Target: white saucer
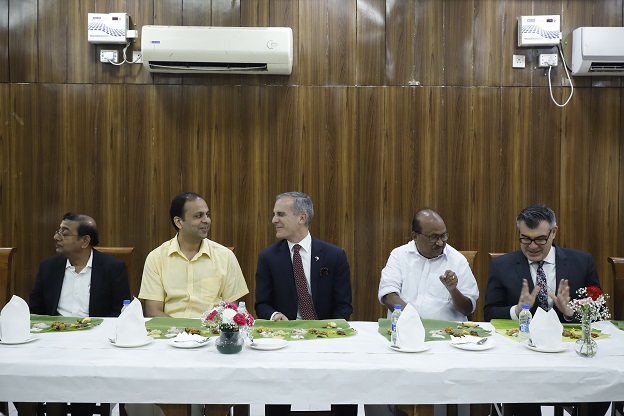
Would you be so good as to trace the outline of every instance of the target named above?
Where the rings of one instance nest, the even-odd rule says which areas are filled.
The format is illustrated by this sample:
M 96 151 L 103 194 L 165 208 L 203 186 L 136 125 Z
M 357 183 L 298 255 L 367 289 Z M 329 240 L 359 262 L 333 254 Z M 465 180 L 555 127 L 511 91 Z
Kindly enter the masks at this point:
M 432 346 L 426 344 L 419 348 L 401 348 L 390 345 L 388 346 L 394 351 L 396 351 L 406 353 L 418 353 L 426 351 L 430 349 L 431 347 Z
M 177 341 L 173 339 L 172 339 L 168 341 L 170 345 L 177 348 L 186 349 L 190 349 L 202 347 L 209 344 L 210 342 L 210 338 L 205 338 L 205 341 L 199 342 L 191 340 L 187 341 Z
M 0 345 L 16 345 L 28 343 L 34 341 L 38 339 L 39 337 L 35 335 L 31 335 L 30 337 L 24 340 L 18 341 L 4 341 L 0 340 Z
M 288 342 L 282 339 L 272 338 L 263 338 L 259 339 L 254 339 L 253 343 L 248 346 L 253 349 L 262 350 L 275 350 L 283 348 L 287 346 Z
M 481 351 L 490 349 L 494 347 L 494 343 L 491 341 L 486 342 L 486 343 L 479 345 L 475 343 L 465 343 L 457 344 L 451 343 L 452 346 L 459 349 L 471 351 Z
M 124 348 L 129 348 L 140 347 L 148 344 L 154 341 L 154 338 L 148 336 L 143 340 L 132 343 L 123 343 L 115 342 L 115 340 L 109 338 L 109 342 L 113 345 L 117 347 Z
M 531 345 L 527 343 L 523 344 L 528 348 L 534 351 L 546 353 L 555 353 L 562 352 L 567 350 L 567 346 L 563 345 L 557 348 L 552 349 L 548 348 L 543 348 Z

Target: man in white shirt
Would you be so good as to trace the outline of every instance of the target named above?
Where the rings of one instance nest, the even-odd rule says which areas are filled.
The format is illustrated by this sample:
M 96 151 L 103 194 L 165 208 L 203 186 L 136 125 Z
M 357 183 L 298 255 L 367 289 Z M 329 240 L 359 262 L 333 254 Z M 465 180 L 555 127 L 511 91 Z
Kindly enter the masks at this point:
M 447 243 L 449 235 L 443 220 L 437 212 L 431 209 L 422 209 L 415 214 L 412 223 L 412 241 L 392 251 L 386 265 L 382 271 L 378 294 L 379 301 L 387 307 L 390 315 L 396 304 L 400 304 L 403 310 L 408 303 L 415 307 L 422 318 L 456 321 L 465 321 L 474 310 L 479 293 L 476 281 L 465 257 Z

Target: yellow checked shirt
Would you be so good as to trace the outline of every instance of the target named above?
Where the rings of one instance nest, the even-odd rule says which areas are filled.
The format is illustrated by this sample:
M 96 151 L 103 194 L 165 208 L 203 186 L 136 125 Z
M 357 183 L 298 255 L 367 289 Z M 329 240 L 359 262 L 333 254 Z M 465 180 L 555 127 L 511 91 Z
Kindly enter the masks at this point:
M 222 300 L 232 302 L 249 293 L 243 274 L 234 253 L 226 247 L 204 238 L 199 252 L 189 261 L 182 253 L 176 236 L 149 253 L 146 260 L 143 273 L 139 298 L 149 300 L 164 301 L 164 312 L 172 317 L 183 318 L 199 318 L 202 313 L 213 308 L 215 304 Z

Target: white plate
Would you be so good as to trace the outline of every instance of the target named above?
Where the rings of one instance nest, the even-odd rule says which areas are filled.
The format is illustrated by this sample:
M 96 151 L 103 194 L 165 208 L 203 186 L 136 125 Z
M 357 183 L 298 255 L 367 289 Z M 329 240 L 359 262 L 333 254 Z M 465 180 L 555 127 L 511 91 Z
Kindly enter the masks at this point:
M 554 349 L 537 347 L 537 346 L 530 345 L 526 342 L 525 346 L 530 349 L 534 351 L 548 353 L 555 353 L 562 352 L 567 350 L 567 346 L 563 345 L 559 347 Z
M 1 341 L 0 339 L 0 345 L 16 345 L 28 343 L 34 341 L 38 339 L 39 337 L 35 335 L 31 335 L 30 337 L 24 340 L 18 341 Z
M 268 338 L 264 338 L 260 339 L 254 339 L 253 343 L 248 346 L 253 349 L 262 350 L 275 350 L 283 348 L 287 346 L 288 342 L 282 339 Z
M 129 348 L 140 347 L 148 344 L 154 341 L 154 338 L 148 336 L 143 340 L 132 343 L 126 344 L 128 343 L 123 343 L 115 342 L 115 340 L 109 338 L 109 342 L 113 345 L 117 347 L 124 348 Z
M 459 349 L 471 351 L 479 351 L 486 350 L 490 349 L 494 347 L 494 343 L 489 340 L 483 344 L 479 345 L 475 343 L 463 343 L 457 344 L 451 343 L 452 346 L 457 348 Z
M 177 341 L 173 339 L 169 340 L 169 344 L 174 347 L 178 348 L 187 349 L 197 348 L 202 347 L 209 344 L 210 342 L 210 338 L 205 338 L 205 341 L 199 342 L 190 340 L 188 341 Z
M 430 349 L 431 347 L 432 346 L 426 344 L 419 348 L 401 348 L 390 345 L 388 346 L 394 351 L 396 351 L 406 353 L 418 353 L 426 351 Z

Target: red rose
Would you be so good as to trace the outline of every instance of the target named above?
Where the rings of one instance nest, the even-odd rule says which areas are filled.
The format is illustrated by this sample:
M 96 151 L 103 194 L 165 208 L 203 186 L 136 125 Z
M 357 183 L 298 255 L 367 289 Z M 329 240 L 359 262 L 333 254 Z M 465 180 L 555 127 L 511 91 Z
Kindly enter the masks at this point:
M 591 286 L 586 288 L 586 292 L 588 297 L 590 297 L 593 301 L 597 300 L 599 296 L 603 294 L 602 290 L 598 287 L 594 286 Z
M 225 308 L 234 310 L 235 311 L 239 310 L 238 309 L 237 305 L 235 303 L 229 302 L 225 302 L 224 307 L 225 305 Z
M 217 311 L 216 310 L 212 310 L 208 316 L 207 315 L 206 320 L 213 320 L 216 315 L 217 315 Z
M 234 321 L 238 326 L 242 326 L 247 324 L 247 322 L 246 318 L 243 314 L 237 313 L 233 318 Z

